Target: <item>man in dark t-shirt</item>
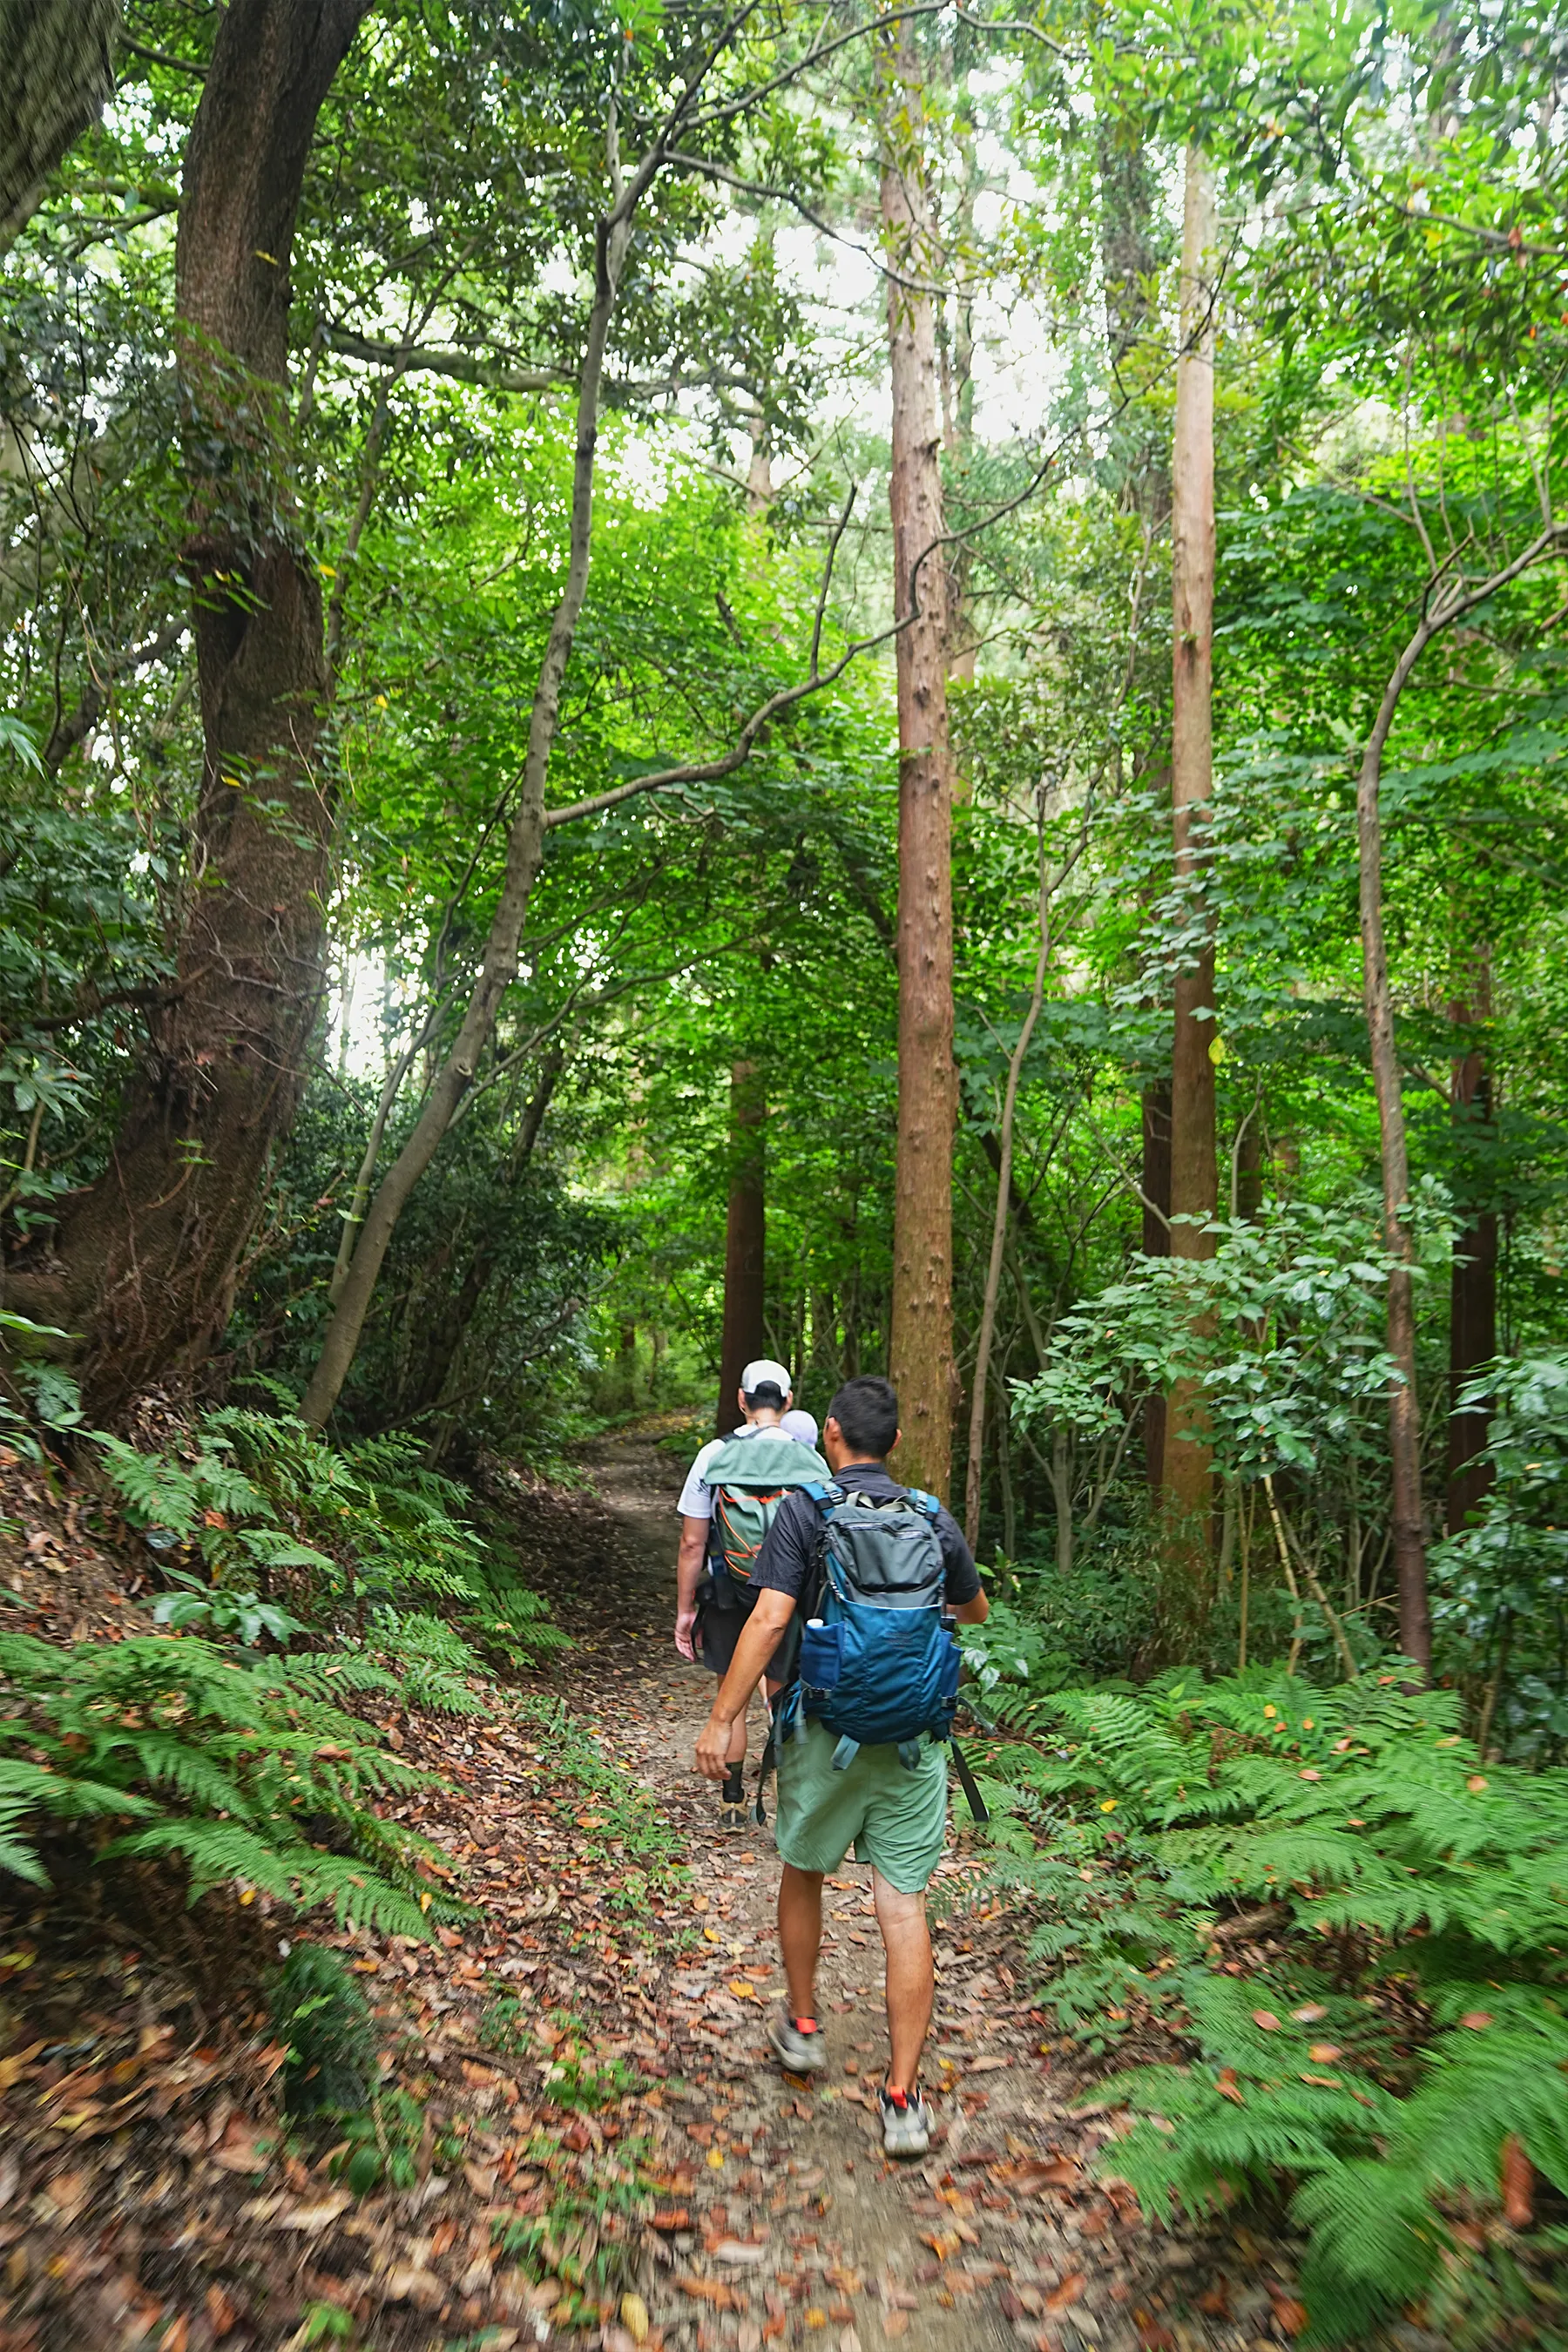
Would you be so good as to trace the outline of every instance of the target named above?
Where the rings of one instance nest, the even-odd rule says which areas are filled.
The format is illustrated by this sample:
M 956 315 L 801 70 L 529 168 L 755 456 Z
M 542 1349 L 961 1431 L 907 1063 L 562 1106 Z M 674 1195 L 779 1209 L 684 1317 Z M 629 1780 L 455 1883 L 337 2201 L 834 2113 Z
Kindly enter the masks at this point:
M 924 1894 L 942 1851 L 946 1825 L 946 1748 L 934 1741 L 922 1748 L 913 1769 L 902 1763 L 897 1747 L 862 1746 L 845 1770 L 833 1769 L 835 1734 L 808 1719 L 804 1738 L 783 1740 L 778 1750 L 779 1932 L 788 1989 L 788 2004 L 770 2025 L 770 2041 L 787 2071 L 811 2073 L 826 2065 L 826 2055 L 814 2007 L 824 1876 L 837 1869 L 851 1846 L 872 1865 L 876 1911 L 886 1950 L 890 2063 L 881 2098 L 884 2147 L 892 2154 L 917 2156 L 929 2147 L 931 2117 L 918 2090 L 918 2069 L 932 2004 L 932 1969 Z M 697 1769 L 709 1778 L 722 1779 L 733 1723 L 774 1646 L 801 1607 L 815 1607 L 821 1516 L 808 1494 L 796 1493 L 782 1504 L 758 1557 L 752 1581 L 756 1599 L 696 1750 Z M 899 1434 L 897 1394 L 885 1380 L 865 1377 L 845 1383 L 829 1407 L 821 1445 L 838 1485 L 870 1500 L 894 1500 L 905 1493 L 884 1466 Z M 956 1522 L 942 1509 L 935 1525 L 946 1572 L 946 1602 L 959 1622 L 982 1623 L 989 1610 L 972 1556 Z

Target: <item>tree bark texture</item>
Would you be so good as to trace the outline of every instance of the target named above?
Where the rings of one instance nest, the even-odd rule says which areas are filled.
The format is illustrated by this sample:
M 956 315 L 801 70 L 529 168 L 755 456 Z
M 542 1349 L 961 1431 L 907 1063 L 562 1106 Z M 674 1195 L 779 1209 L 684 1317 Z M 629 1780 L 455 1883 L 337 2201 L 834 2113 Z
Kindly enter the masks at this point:
M 0 0 L 0 254 L 7 249 L 37 205 L 45 180 L 74 142 L 98 117 L 113 85 L 112 44 L 121 20 L 120 0 Z
M 737 1393 L 745 1364 L 765 1351 L 765 1088 L 758 1066 L 744 1059 L 734 1062 L 731 1075 L 728 1192 L 721 1373 L 715 1423 L 718 1434 L 726 1434 L 737 1425 Z
M 925 290 L 935 259 L 924 158 L 923 89 L 908 24 L 888 39 L 879 53 L 881 187 L 892 403 L 890 499 L 896 616 L 916 615 L 896 638 L 900 768 L 898 952 L 899 989 L 899 1087 L 889 1359 L 902 1416 L 897 1473 L 905 1483 L 946 1496 L 951 1475 L 954 1373 L 952 1316 L 952 1158 L 958 1097 L 953 1045 L 951 845 L 952 775 L 946 696 L 946 605 L 942 550 L 941 416 L 932 300 Z
M 1400 1648 L 1424 1674 L 1429 1669 L 1431 1643 L 1420 1467 L 1420 1417 L 1416 1380 L 1413 1241 L 1408 1228 L 1409 1177 L 1402 1087 L 1383 917 L 1382 841 L 1379 797 L 1383 749 L 1406 678 L 1426 638 L 1424 624 L 1390 680 L 1362 762 L 1357 800 L 1360 919 L 1363 957 L 1363 994 L 1380 1131 L 1384 1246 L 1390 1260 L 1386 1316 L 1387 1348 L 1394 1367 L 1388 1401 L 1391 1482 L 1392 1550 L 1398 1592 Z
M 1213 1255 L 1214 1239 L 1201 1226 L 1215 1214 L 1217 1198 L 1213 1012 L 1215 971 L 1202 850 L 1212 790 L 1212 639 L 1215 569 L 1214 424 L 1215 203 L 1213 173 L 1195 144 L 1186 155 L 1180 320 L 1173 462 L 1173 714 L 1172 773 L 1174 871 L 1184 928 L 1200 940 L 1184 953 L 1174 983 L 1170 1156 L 1171 1255 L 1199 1260 Z M 1162 1475 L 1165 1508 L 1177 1528 L 1194 1530 L 1208 1519 L 1212 1505 L 1211 1452 L 1202 1430 L 1201 1393 L 1192 1382 L 1173 1392 L 1163 1441 Z
M 1492 1484 L 1491 1465 L 1480 1458 L 1489 1438 L 1489 1416 L 1485 1405 L 1459 1410 L 1459 1392 L 1497 1353 L 1497 1281 L 1499 1220 L 1494 1209 L 1473 1185 L 1460 1194 L 1465 1224 L 1456 1242 L 1450 1280 L 1449 1412 L 1446 1524 L 1449 1533 L 1458 1533 L 1484 1502 Z M 1492 1076 L 1483 1047 L 1475 1045 L 1453 1065 L 1451 1100 L 1455 1125 L 1469 1134 L 1489 1126 L 1492 1116 Z M 1471 1002 L 1457 1001 L 1450 1009 L 1456 1024 L 1468 1028 L 1489 1016 L 1489 977 L 1485 961 L 1478 961 Z
M 1144 1257 L 1158 1258 L 1170 1255 L 1171 1158 L 1171 1093 L 1168 1081 L 1159 1081 L 1144 1088 L 1142 1102 L 1141 1191 L 1143 1197 L 1142 1247 Z M 1145 1401 L 1143 1424 L 1145 1473 L 1147 1486 L 1155 1494 L 1163 1486 L 1167 1402 L 1163 1392 L 1155 1391 Z
M 111 1412 L 151 1378 L 190 1369 L 215 1347 L 229 1315 L 237 1266 L 260 1202 L 272 1149 L 292 1121 L 323 982 L 323 914 L 331 824 L 330 797 L 317 756 L 326 694 L 321 604 L 316 572 L 292 530 L 290 488 L 278 429 L 287 363 L 289 263 L 297 209 L 318 111 L 370 0 L 230 0 L 187 144 L 176 251 L 176 327 L 191 511 L 182 565 L 191 581 L 205 750 L 173 1003 L 158 1016 L 124 1104 L 107 1175 L 65 1204 L 55 1241 L 66 1320 L 87 1336 L 84 1388 L 96 1412 Z

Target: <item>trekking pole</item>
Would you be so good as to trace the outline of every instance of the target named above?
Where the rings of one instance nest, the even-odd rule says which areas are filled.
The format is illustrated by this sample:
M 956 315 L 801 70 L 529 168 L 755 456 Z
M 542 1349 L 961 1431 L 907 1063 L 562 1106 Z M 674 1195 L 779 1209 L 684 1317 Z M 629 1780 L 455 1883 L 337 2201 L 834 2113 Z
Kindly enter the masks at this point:
M 974 1821 L 983 1824 L 989 1822 L 990 1815 L 964 1755 L 956 1739 L 950 1739 L 950 1745 L 958 1779 Z

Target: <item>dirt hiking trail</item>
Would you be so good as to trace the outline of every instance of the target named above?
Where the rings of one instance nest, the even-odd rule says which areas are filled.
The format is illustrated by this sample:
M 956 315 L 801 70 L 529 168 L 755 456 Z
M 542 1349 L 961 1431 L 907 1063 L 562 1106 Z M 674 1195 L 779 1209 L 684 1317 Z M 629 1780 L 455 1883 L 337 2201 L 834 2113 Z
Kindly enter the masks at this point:
M 168 1884 L 63 1865 L 46 1893 L 0 1876 L 0 2352 L 1268 2352 L 1302 2326 L 1282 2255 L 1242 2229 L 1152 2231 L 1121 2184 L 1089 2172 L 1117 2126 L 1107 2107 L 1072 2108 L 1086 2073 L 1030 1999 L 1023 1924 L 993 1894 L 961 1800 L 931 1897 L 938 1994 L 924 2075 L 940 2126 L 929 2158 L 897 2169 L 882 2158 L 875 2099 L 886 2056 L 879 1948 L 867 1870 L 849 1864 L 830 1880 L 819 2000 L 831 2063 L 814 2084 L 783 2077 L 763 2039 L 767 2011 L 783 1990 L 773 1926 L 776 1867 L 770 1831 L 719 1832 L 716 1791 L 690 1769 L 712 1679 L 673 1650 L 675 1506 L 688 1451 L 667 1422 L 598 1442 L 584 1454 L 590 1483 L 570 1491 L 494 1475 L 525 1570 L 574 1639 L 493 1715 L 436 1715 L 389 1691 L 360 1704 L 395 1749 L 441 1776 L 387 1809 L 433 1842 L 428 1880 L 468 1906 L 430 1939 L 324 1929 L 242 1893 L 184 1912 Z M 267 2003 L 279 1955 L 300 1935 L 336 1948 L 371 2002 L 382 2068 L 374 2119 L 388 2172 L 361 2195 L 343 2179 L 344 2148 L 280 2111 L 281 2047 Z M 59 1643 L 148 1631 L 142 1572 L 85 1528 L 79 1500 L 13 1463 L 0 1495 L 0 1625 Z
M 984 1861 L 955 1790 L 948 1850 L 931 1894 L 938 1987 L 923 2076 L 939 2115 L 939 2142 L 921 2163 L 890 2167 L 881 2154 L 875 2095 L 887 2059 L 879 1943 L 867 1869 L 848 1863 L 828 1885 L 818 2005 L 828 2043 L 829 2067 L 811 2088 L 783 2079 L 763 2036 L 767 2011 L 784 1990 L 773 1917 L 778 1874 L 770 1829 L 721 1833 L 714 1791 L 692 1772 L 692 1748 L 714 1687 L 710 1675 L 679 1659 L 670 1636 L 680 1458 L 641 1434 L 596 1445 L 590 1461 L 627 1574 L 597 1607 L 626 1612 L 626 1623 L 584 1635 L 620 1712 L 616 1736 L 661 1806 L 687 1832 L 694 1893 L 721 1940 L 668 1977 L 670 2017 L 711 2053 L 712 2085 L 668 2101 L 706 2158 L 693 2202 L 717 2270 L 770 2290 L 762 2334 L 864 2350 L 902 2337 L 908 2352 L 1027 2345 L 1053 2351 L 1263 2347 L 1288 2339 L 1274 2316 L 1289 2297 L 1246 2232 L 1201 2242 L 1147 2229 L 1125 2189 L 1091 2187 L 1086 2170 L 1113 2129 L 1104 2116 L 1068 2109 L 1076 2077 L 1026 1994 L 1018 1927 L 985 1891 Z M 698 2340 L 754 2352 L 755 2322 L 731 2317 L 700 2329 Z M 681 2333 L 679 2308 L 659 2301 L 667 2336 Z M 762 1728 L 754 1717 L 747 1778 L 752 1794 Z M 628 1634 L 636 1655 L 616 1654 Z

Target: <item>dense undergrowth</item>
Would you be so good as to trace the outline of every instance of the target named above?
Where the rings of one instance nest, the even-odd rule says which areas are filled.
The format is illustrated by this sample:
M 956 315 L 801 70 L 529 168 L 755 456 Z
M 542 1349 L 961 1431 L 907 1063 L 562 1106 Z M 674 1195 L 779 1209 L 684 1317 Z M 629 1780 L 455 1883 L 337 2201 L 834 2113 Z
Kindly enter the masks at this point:
M 1207 1683 L 1190 1675 L 1027 1697 L 1029 1738 L 1006 1741 L 991 1759 L 996 1875 L 1037 1916 L 1032 1950 L 1068 2048 L 1145 2059 L 1150 2030 L 1164 2029 L 1168 2061 L 1122 2063 L 1098 2090 L 1126 2102 L 1134 2119 L 1108 2158 L 1153 2215 L 1214 2210 L 1282 2187 L 1309 2245 L 1301 2283 L 1312 2343 L 1346 2344 L 1413 2303 L 1456 2344 L 1562 2343 L 1568 2302 L 1550 2277 L 1568 2242 L 1547 2208 L 1568 2190 L 1568 1792 L 1557 1778 L 1486 1761 L 1460 1730 L 1460 1698 L 1446 1691 L 1407 1694 L 1392 1670 L 1321 1689 L 1275 1665 Z
M 224 1885 L 308 1913 L 326 1906 L 339 1922 L 417 1935 L 457 1908 L 426 1865 L 433 1849 L 388 1814 L 390 1801 L 431 1780 L 395 1753 L 366 1712 L 405 1706 L 455 1717 L 480 1715 L 496 1702 L 485 1681 L 494 1668 L 525 1669 L 566 1643 L 542 1600 L 526 1585 L 498 1516 L 481 1526 L 474 1496 L 423 1465 L 417 1444 L 392 1436 L 340 1447 L 321 1442 L 293 1415 L 224 1407 L 160 1423 L 155 1441 L 81 1431 L 68 1386 L 10 1413 L 8 1442 L 58 1487 L 68 1474 L 49 1447 L 71 1432 L 101 1537 L 114 1543 L 158 1631 L 64 1645 L 16 1632 L 0 1636 L 0 1865 L 40 1885 L 49 1882 L 41 1840 L 70 1824 L 94 1864 L 163 1860 L 179 1868 L 192 1903 Z

